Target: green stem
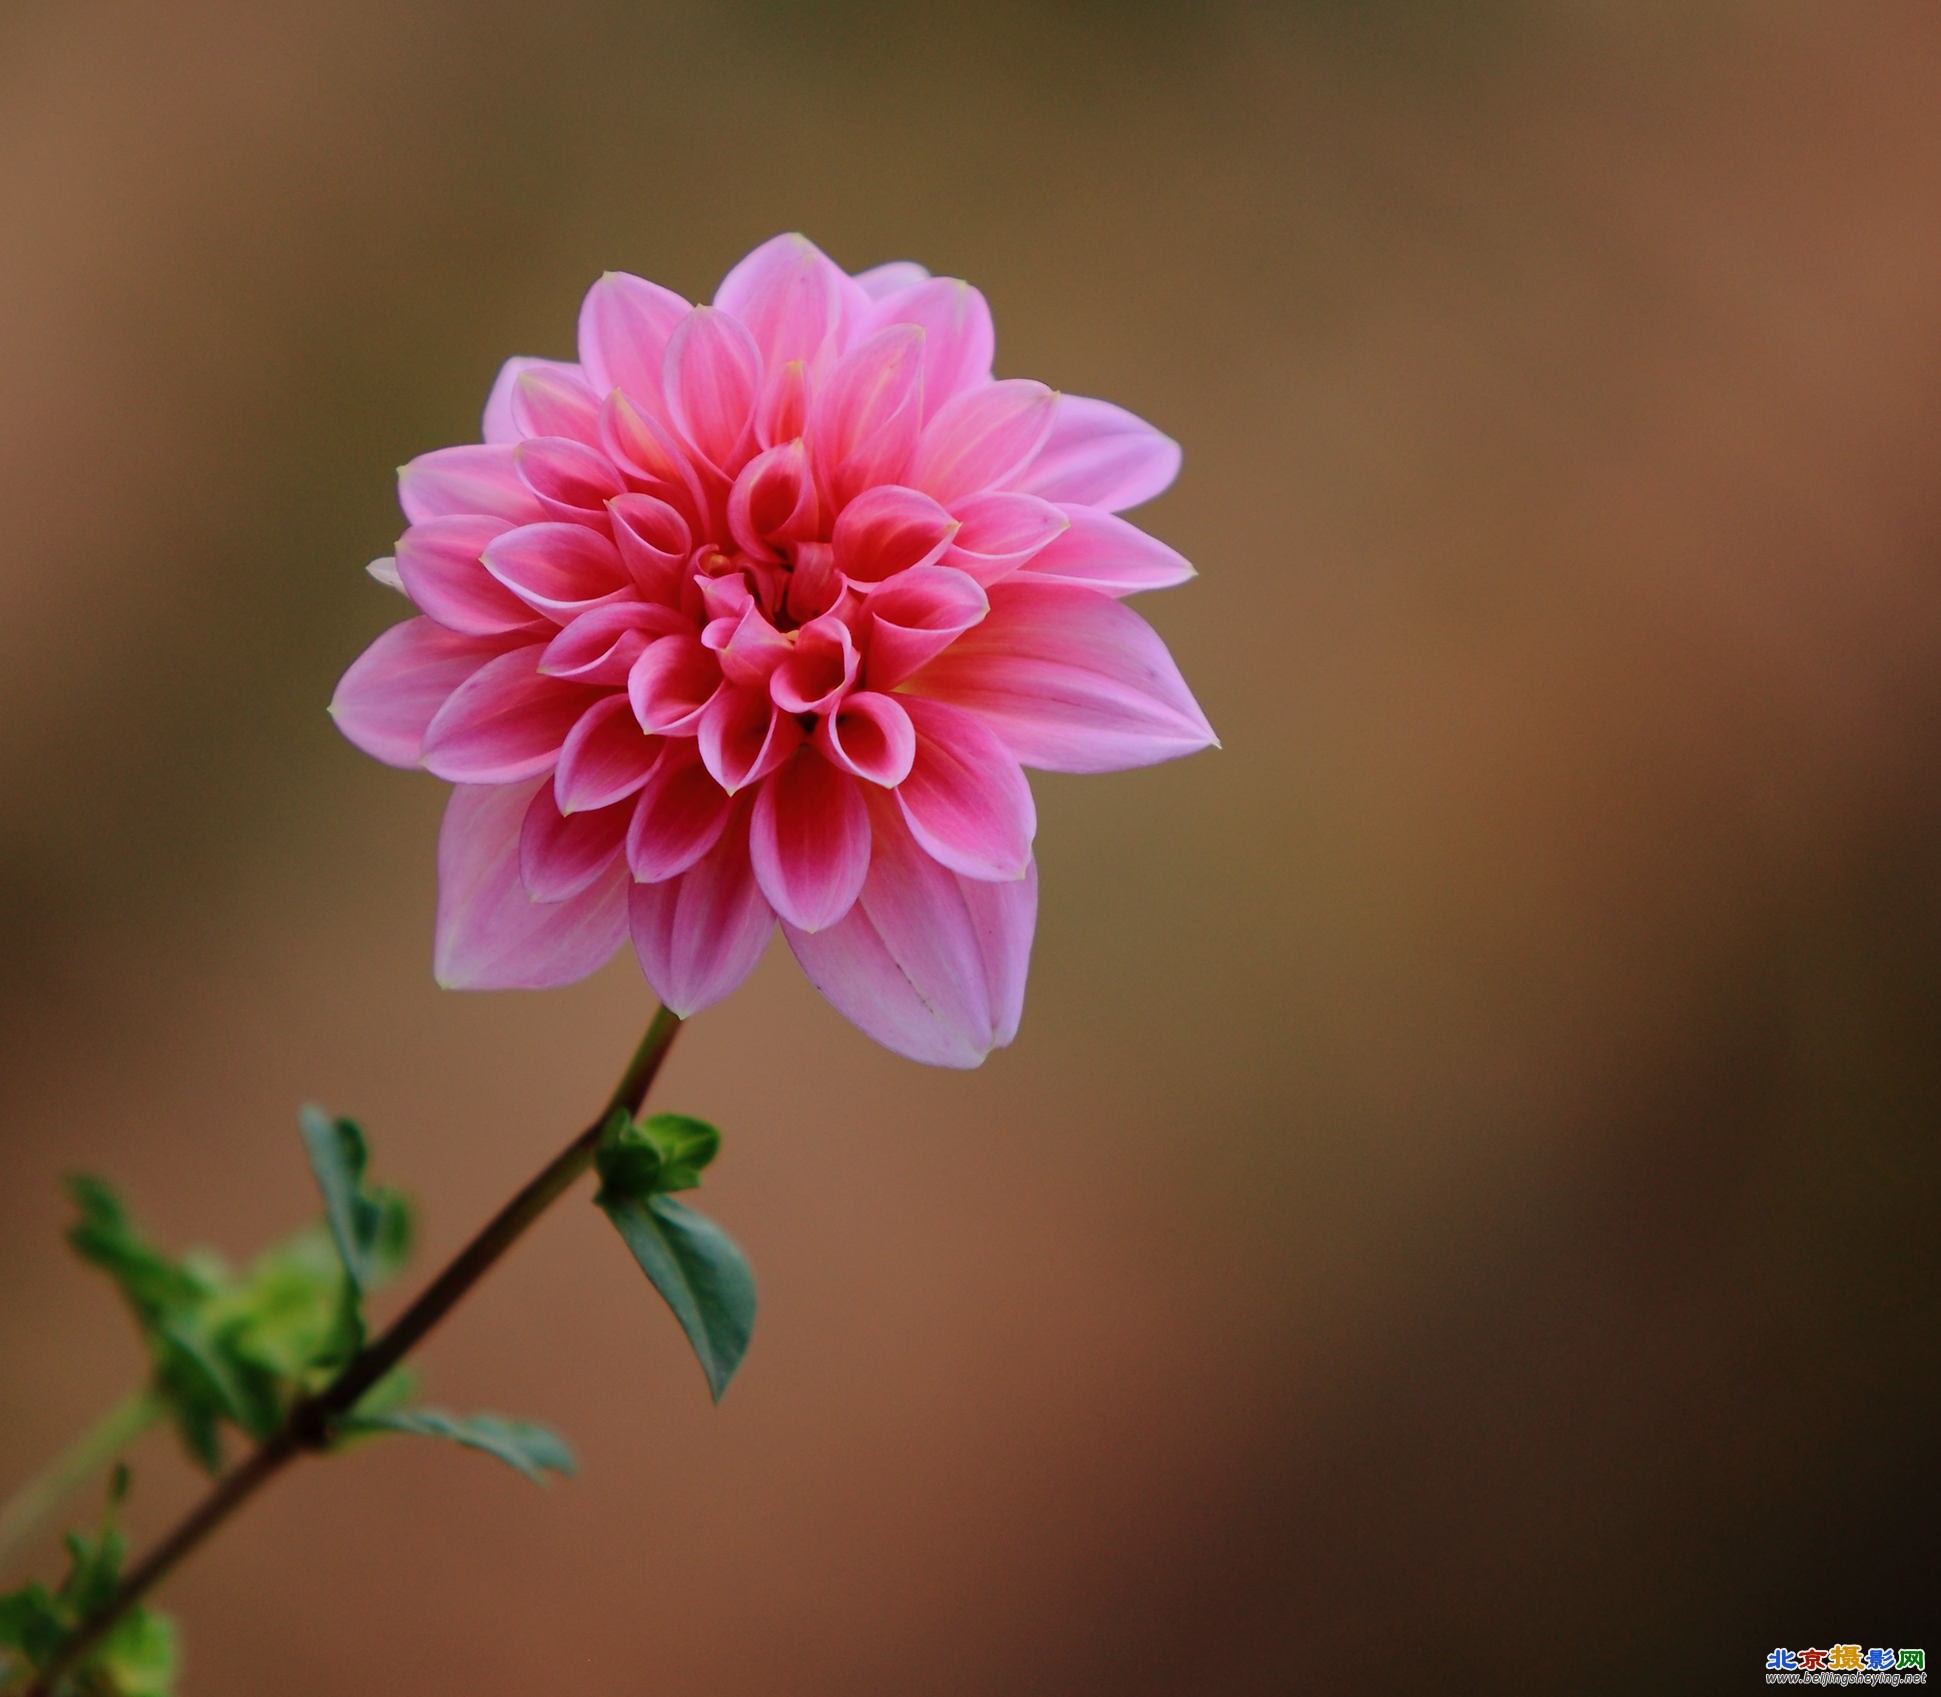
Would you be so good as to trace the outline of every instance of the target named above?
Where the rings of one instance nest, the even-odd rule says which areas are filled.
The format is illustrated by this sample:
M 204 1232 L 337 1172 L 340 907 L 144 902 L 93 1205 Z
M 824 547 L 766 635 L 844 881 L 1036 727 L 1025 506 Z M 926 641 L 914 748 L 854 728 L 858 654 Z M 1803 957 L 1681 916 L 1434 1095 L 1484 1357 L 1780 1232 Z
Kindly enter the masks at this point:
M 78 1628 L 41 1672 L 25 1697 L 52 1697 L 63 1677 L 138 1603 L 264 1485 L 300 1454 L 329 1447 L 334 1420 L 345 1414 L 441 1320 L 546 1209 L 591 1167 L 607 1120 L 618 1108 L 637 1115 L 680 1026 L 680 1018 L 663 1007 L 657 1012 L 627 1068 L 599 1115 L 488 1222 L 391 1326 L 365 1346 L 328 1387 L 293 1407 L 280 1429 L 237 1468 L 216 1483 L 204 1500 L 124 1578 L 113 1597 Z
M 163 1416 L 163 1406 L 151 1391 L 145 1389 L 126 1398 L 68 1446 L 44 1470 L 21 1486 L 0 1508 L 0 1573 L 8 1568 L 73 1491 L 114 1460 Z

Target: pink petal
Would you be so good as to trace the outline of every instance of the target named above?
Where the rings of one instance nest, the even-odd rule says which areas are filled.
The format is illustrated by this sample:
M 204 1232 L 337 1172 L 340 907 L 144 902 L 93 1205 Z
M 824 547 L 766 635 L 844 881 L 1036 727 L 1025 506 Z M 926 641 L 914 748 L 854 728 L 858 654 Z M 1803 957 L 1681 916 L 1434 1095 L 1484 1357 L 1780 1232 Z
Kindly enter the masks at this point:
M 635 884 L 630 896 L 633 941 L 646 978 L 668 1007 L 685 1018 L 723 999 L 743 982 L 760 958 L 773 927 L 773 915 L 753 874 L 747 844 L 747 805 L 743 804 L 713 850 L 687 873 L 665 882 Z
M 856 274 L 852 279 L 870 301 L 874 302 L 907 290 L 926 280 L 930 275 L 924 267 L 913 262 L 901 261 L 886 263 Z
M 673 602 L 692 551 L 691 530 L 678 508 L 650 495 L 629 492 L 607 503 L 615 541 L 637 587 L 652 599 Z
M 801 437 L 808 427 L 812 395 L 810 379 L 804 361 L 797 359 L 770 368 L 764 380 L 762 395 L 757 408 L 756 431 L 758 440 L 765 448 Z
M 651 641 L 629 671 L 628 694 L 639 725 L 648 732 L 684 736 L 693 735 L 703 714 L 721 686 L 720 664 L 696 636 L 674 635 Z
M 784 934 L 809 979 L 838 1010 L 874 1039 L 902 1055 L 929 1064 L 969 1068 L 1016 1035 L 1036 910 L 1036 875 L 998 884 L 964 879 L 944 868 L 917 846 L 894 811 L 872 804 L 874 835 L 871 865 L 861 896 L 843 921 L 813 935 L 785 923 Z
M 843 510 L 835 525 L 833 535 L 835 567 L 853 583 L 877 583 L 913 567 L 940 559 L 957 525 L 940 503 L 914 489 L 885 485 L 863 493 Z
M 709 512 L 707 484 L 670 425 L 639 409 L 626 394 L 615 390 L 603 402 L 600 423 L 600 447 L 629 478 L 680 511 L 684 520 L 692 525 Z M 721 482 L 719 473 L 709 472 L 714 482 Z
M 1182 457 L 1178 444 L 1129 411 L 1102 400 L 1066 395 L 1059 397 L 1048 434 L 1029 465 L 1009 482 L 1013 488 L 1053 501 L 1081 504 L 1117 512 L 1161 494 L 1176 478 Z
M 465 445 L 422 454 L 401 467 L 398 474 L 400 505 L 411 524 L 452 515 L 492 515 L 520 525 L 543 517 L 539 503 L 518 477 L 511 446 Z
M 665 348 L 675 328 L 692 309 L 684 298 L 647 280 L 621 272 L 607 272 L 592 286 L 583 300 L 578 323 L 578 344 L 582 366 L 592 391 L 603 400 L 613 390 L 623 390 L 654 411 L 661 406 L 661 378 Z
M 750 847 L 754 870 L 764 895 L 779 917 L 809 933 L 821 930 L 846 914 L 860 893 L 869 864 L 871 833 L 868 812 L 855 778 L 835 768 L 814 749 L 806 745 L 774 772 L 757 792 L 751 822 Z
M 922 279 L 914 286 L 881 298 L 865 322 L 868 329 L 890 324 L 914 324 L 925 331 L 923 362 L 923 411 L 927 420 L 953 397 L 991 381 L 995 334 L 988 305 L 980 292 L 956 278 Z
M 775 669 L 769 680 L 771 698 L 782 710 L 792 713 L 823 713 L 835 705 L 856 681 L 859 660 L 848 625 L 840 618 L 825 615 L 797 631 L 794 648 Z
M 506 640 L 456 634 L 423 616 L 398 623 L 381 634 L 348 669 L 336 688 L 329 711 L 339 730 L 359 749 L 388 764 L 407 768 L 419 765 L 426 728 L 455 690 L 507 647 Z
M 945 403 L 923 429 L 907 481 L 947 505 L 1012 479 L 1038 450 L 1050 428 L 1058 396 L 1044 385 L 1026 380 L 1005 380 L 962 392 Z
M 838 711 L 823 719 L 816 730 L 817 744 L 832 763 L 876 785 L 891 788 L 902 783 L 912 768 L 916 751 L 916 733 L 907 710 L 898 697 L 860 690 L 845 697 Z
M 562 624 L 593 607 L 634 596 L 634 584 L 614 544 L 607 537 L 583 525 L 550 521 L 520 527 L 497 538 L 483 552 L 485 569 L 526 604 Z
M 836 336 L 842 319 L 844 296 L 850 285 L 846 275 L 801 234 L 787 234 L 770 239 L 741 260 L 728 274 L 715 294 L 714 307 L 737 318 L 749 331 L 768 369 L 799 359 L 812 369 L 825 346 Z
M 1021 573 L 989 590 L 991 615 L 910 679 L 906 691 L 966 707 L 978 713 L 1025 765 L 1047 770 L 1085 772 L 1117 770 L 1182 756 L 1217 741 L 1158 635 L 1131 609 L 1090 589 L 1033 581 Z
M 1060 508 L 1033 496 L 991 491 L 958 503 L 954 512 L 960 526 L 941 562 L 966 573 L 987 586 L 1023 566 L 1068 528 L 1070 521 Z
M 569 731 L 598 695 L 584 687 L 544 676 L 536 670 L 545 645 L 532 644 L 499 656 L 461 683 L 432 719 L 424 735 L 423 765 L 436 775 L 461 784 L 506 784 L 550 771 Z
M 474 989 L 554 987 L 583 979 L 609 959 L 627 935 L 626 875 L 620 862 L 584 892 L 558 903 L 534 903 L 518 876 L 523 818 L 544 781 L 536 779 L 512 785 L 456 788 L 449 800 L 440 834 L 435 975 L 442 987 Z
M 638 791 L 651 775 L 668 744 L 641 731 L 625 694 L 615 694 L 595 703 L 583 713 L 563 743 L 553 778 L 555 802 L 559 812 L 570 814 L 604 809 Z
M 761 354 L 749 332 L 732 316 L 712 308 L 696 308 L 676 329 L 666 349 L 664 382 L 671 418 L 689 444 L 704 458 L 727 475 L 738 469 L 747 444 L 762 371 Z
M 911 771 L 895 793 L 905 821 L 917 843 L 944 866 L 973 879 L 1002 880 L 1022 877 L 1030 862 L 1036 819 L 1032 795 L 1021 768 L 1000 740 L 971 713 L 935 702 L 911 698 L 905 703 L 917 733 L 917 752 Z
M 764 451 L 748 462 L 735 481 L 728 500 L 727 517 L 735 539 L 748 554 L 767 560 L 781 559 L 784 549 L 778 546 L 818 536 L 819 502 L 802 441 L 792 440 Z
M 515 421 L 512 409 L 513 395 L 519 379 L 530 371 L 548 371 L 566 378 L 578 379 L 579 368 L 567 362 L 519 356 L 506 360 L 498 374 L 485 406 L 482 421 L 483 441 L 488 444 L 516 444 L 524 434 Z
M 521 437 L 566 437 L 588 444 L 597 444 L 600 402 L 576 367 L 548 362 L 532 362 L 512 384 L 508 411 L 514 428 Z
M 866 488 L 898 483 L 909 463 L 922 423 L 924 332 L 917 326 L 898 325 L 881 331 L 847 353 L 831 372 L 816 401 L 811 420 L 818 472 L 838 511 Z
M 640 793 L 626 836 L 626 850 L 633 877 L 644 883 L 660 882 L 685 872 L 716 844 L 734 805 L 703 766 L 692 740 L 660 744 L 664 752 Z
M 550 640 L 538 668 L 543 674 L 584 683 L 619 687 L 626 685 L 633 665 L 649 642 L 665 635 L 692 634 L 692 623 L 667 607 L 624 600 L 594 607 L 574 618 Z
M 765 688 L 724 685 L 701 716 L 696 730 L 701 757 L 722 788 L 732 795 L 773 771 L 803 739 L 803 730 L 794 717 L 775 708 Z
M 625 485 L 605 454 L 567 438 L 532 438 L 515 448 L 515 465 L 522 480 L 552 518 L 605 527 L 607 501 L 623 493 Z
M 373 559 L 365 568 L 368 575 L 381 584 L 400 593 L 404 592 L 403 581 L 397 569 L 394 555 Z
M 989 603 L 985 590 L 967 574 L 944 566 L 919 566 L 904 572 L 875 590 L 866 603 L 870 614 L 866 674 L 870 689 L 887 690 L 908 678 L 988 615 Z
M 1087 587 L 1116 597 L 1179 584 L 1195 575 L 1192 566 L 1174 550 L 1123 519 L 1091 507 L 1069 505 L 1063 508 L 1071 527 L 1028 561 L 1023 569 L 1033 581 L 1059 582 Z
M 800 625 L 805 626 L 835 609 L 846 593 L 845 580 L 835 567 L 833 547 L 827 543 L 804 542 L 796 545 L 794 566 L 788 578 L 786 600 L 787 614 Z
M 612 805 L 596 810 L 563 815 L 556 802 L 552 782 L 541 785 L 524 814 L 520 840 L 520 878 L 534 902 L 559 902 L 590 888 L 619 861 L 632 808 L 626 805 Z
M 532 630 L 542 625 L 531 609 L 487 573 L 480 556 L 490 543 L 514 527 L 507 520 L 479 515 L 453 515 L 424 521 L 409 528 L 397 544 L 397 571 L 407 595 L 420 610 L 452 630 L 474 634 L 494 634 L 516 630 Z
M 733 686 L 766 690 L 771 673 L 792 651 L 789 639 L 769 622 L 758 605 L 751 597 L 737 614 L 712 620 L 702 633 L 702 644 L 718 654 L 723 677 Z

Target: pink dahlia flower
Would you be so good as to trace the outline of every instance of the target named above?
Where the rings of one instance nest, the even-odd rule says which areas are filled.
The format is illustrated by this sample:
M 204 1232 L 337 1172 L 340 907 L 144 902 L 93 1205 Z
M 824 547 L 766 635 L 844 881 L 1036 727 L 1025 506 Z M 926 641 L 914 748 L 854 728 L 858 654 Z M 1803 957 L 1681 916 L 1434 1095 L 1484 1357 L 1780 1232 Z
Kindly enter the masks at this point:
M 346 736 L 380 761 L 424 768 L 456 785 L 441 831 L 435 965 L 443 985 L 475 988 L 556 986 L 590 974 L 630 937 L 648 981 L 683 1016 L 725 997 L 752 971 L 777 920 L 810 981 L 868 1035 L 925 1063 L 972 1066 L 1016 1031 L 1036 910 L 1033 801 L 1022 768 L 1091 773 L 1151 763 L 1205 747 L 1213 735 L 1158 636 L 1120 598 L 1191 576 L 1183 558 L 1115 514 L 1164 490 L 1180 463 L 1175 443 L 1119 407 L 992 375 L 992 320 L 978 291 L 903 263 L 849 277 L 803 237 L 781 236 L 737 264 L 707 307 L 624 273 L 596 282 L 579 313 L 577 363 L 515 357 L 503 369 L 484 410 L 483 443 L 428 452 L 399 473 L 406 533 L 374 571 L 419 610 L 380 636 L 341 680 L 331 709 Z

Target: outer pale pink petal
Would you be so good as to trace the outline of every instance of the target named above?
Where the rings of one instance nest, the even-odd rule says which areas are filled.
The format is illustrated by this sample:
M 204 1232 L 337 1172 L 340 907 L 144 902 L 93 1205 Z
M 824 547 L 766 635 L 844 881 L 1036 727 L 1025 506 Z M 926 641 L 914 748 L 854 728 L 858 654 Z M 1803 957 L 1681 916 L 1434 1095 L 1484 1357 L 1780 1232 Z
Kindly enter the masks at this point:
M 639 797 L 626 836 L 626 851 L 634 877 L 644 883 L 657 883 L 684 873 L 716 844 L 729 818 L 734 804 L 703 767 L 691 739 L 663 744 L 664 753 Z
M 1068 772 L 1099 772 L 1145 765 L 1187 754 L 1217 741 L 1158 635 L 1130 608 L 1092 590 L 1055 583 L 1037 583 L 1020 574 L 990 589 L 991 614 L 905 684 L 906 693 L 942 700 L 976 711 L 1025 766 Z
M 918 844 L 943 865 L 972 879 L 1005 880 L 1022 877 L 1030 863 L 1036 819 L 1032 795 L 1021 768 L 997 737 L 970 712 L 913 697 L 905 703 L 917 733 L 917 752 L 911 771 L 895 793 L 905 821 Z
M 592 286 L 583 301 L 578 324 L 578 344 L 582 365 L 593 392 L 603 398 L 614 389 L 621 389 L 657 411 L 661 404 L 661 371 L 666 345 L 676 327 L 692 309 L 684 298 L 654 283 L 626 273 L 608 272 Z
M 924 428 L 913 458 L 907 482 L 947 505 L 986 489 L 1009 484 L 1039 450 L 1051 426 L 1059 396 L 1042 384 L 1026 380 L 1005 380 L 964 391 L 945 403 Z
M 506 649 L 506 640 L 459 635 L 424 617 L 415 617 L 389 628 L 352 664 L 337 686 L 329 710 L 340 731 L 359 749 L 388 764 L 407 768 L 419 765 L 426 728 L 457 687 Z
M 807 976 L 838 1010 L 869 1035 L 898 1053 L 927 1064 L 970 1068 L 1016 1034 L 1036 908 L 1036 875 L 998 884 L 967 880 L 945 869 L 916 845 L 894 811 L 872 807 L 875 835 L 870 872 L 860 899 L 841 922 L 814 935 L 785 924 L 784 933 Z
M 847 913 L 861 891 L 870 860 L 871 825 L 857 779 L 833 766 L 814 748 L 804 746 L 767 779 L 756 794 L 751 820 L 750 847 L 755 874 L 769 903 L 783 920 L 811 933 L 826 928 Z
M 748 852 L 747 803 L 743 803 L 712 851 L 688 872 L 666 882 L 635 884 L 630 897 L 632 936 L 645 976 L 665 1004 L 685 1018 L 726 997 L 745 980 L 759 960 L 773 928 L 773 914 L 755 879 Z
M 534 362 L 512 384 L 508 409 L 513 427 L 521 437 L 562 437 L 597 446 L 600 402 L 577 367 L 553 362 Z
M 1087 397 L 1061 395 L 1048 434 L 1029 465 L 1009 480 L 1009 487 L 1056 502 L 1071 502 L 1117 512 L 1153 498 L 1175 481 L 1182 460 L 1179 445 L 1130 412 L 1111 403 Z
M 839 330 L 848 278 L 813 243 L 800 234 L 784 234 L 764 243 L 735 265 L 718 288 L 713 303 L 717 309 L 732 314 L 749 330 L 769 370 L 799 359 L 812 369 L 819 355 Z
M 479 514 L 495 516 L 520 525 L 544 517 L 539 503 L 518 477 L 510 445 L 464 445 L 421 454 L 399 469 L 399 500 L 407 519 L 414 524 L 445 516 Z
M 619 861 L 632 807 L 620 804 L 565 816 L 558 808 L 550 782 L 536 792 L 523 819 L 520 843 L 520 879 L 535 902 L 565 901 L 593 885 Z
M 886 324 L 914 324 L 925 330 L 923 415 L 932 416 L 952 397 L 990 381 L 994 351 L 994 333 L 988 305 L 980 292 L 958 279 L 937 278 L 881 299 L 865 322 L 870 330 Z
M 1021 567 L 1030 580 L 1068 583 L 1119 596 L 1176 585 L 1195 576 L 1193 567 L 1174 550 L 1123 519 L 1090 507 L 1069 505 L 1062 508 L 1071 526 Z
M 426 728 L 422 762 L 435 775 L 458 783 L 500 785 L 550 772 L 566 737 L 581 714 L 598 698 L 597 691 L 539 674 L 536 665 L 546 645 L 534 644 L 505 653 L 477 670 L 454 691 Z
M 816 740 L 828 760 L 858 777 L 885 788 L 893 788 L 907 777 L 916 756 L 916 733 L 906 706 L 896 696 L 859 690 L 848 695 L 835 713 L 828 715 L 817 725 Z
M 386 556 L 371 560 L 365 568 L 369 576 L 386 587 L 403 593 L 404 587 L 393 556 Z
M 762 376 L 762 356 L 751 335 L 735 317 L 713 308 L 697 308 L 677 327 L 666 349 L 664 383 L 670 414 L 686 441 L 704 458 L 727 475 L 737 471 L 751 438 L 751 424 Z
M 519 380 L 527 371 L 544 370 L 574 378 L 578 377 L 580 369 L 566 362 L 522 356 L 516 356 L 507 360 L 501 368 L 485 405 L 482 422 L 483 441 L 488 444 L 515 444 L 524 434 L 515 423 L 512 410 L 512 396 Z
M 448 803 L 439 840 L 439 882 L 434 972 L 442 987 L 471 989 L 546 988 L 574 982 L 597 970 L 626 939 L 626 874 L 620 862 L 583 893 L 558 903 L 534 903 L 519 878 L 520 840 L 524 816 L 543 779 L 508 785 L 457 787 Z
M 930 273 L 916 262 L 900 261 L 886 263 L 855 274 L 853 281 L 872 302 L 903 292 L 928 279 Z
M 480 560 L 487 545 L 514 527 L 507 520 L 480 515 L 450 515 L 411 526 L 397 544 L 397 572 L 407 595 L 420 610 L 452 630 L 478 635 L 541 628 L 534 612 L 488 573 Z
M 617 693 L 597 702 L 581 715 L 562 746 L 553 781 L 556 805 L 563 814 L 603 809 L 637 792 L 652 774 L 667 744 L 642 732 L 625 695 Z

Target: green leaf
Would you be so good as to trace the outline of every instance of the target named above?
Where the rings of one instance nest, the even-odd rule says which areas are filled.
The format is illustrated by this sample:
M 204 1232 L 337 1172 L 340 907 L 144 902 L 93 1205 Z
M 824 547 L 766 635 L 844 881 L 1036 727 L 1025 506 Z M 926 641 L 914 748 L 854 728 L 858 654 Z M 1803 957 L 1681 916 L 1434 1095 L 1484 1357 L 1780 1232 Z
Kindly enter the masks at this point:
M 335 1431 L 346 1436 L 393 1433 L 441 1438 L 497 1457 L 536 1483 L 544 1483 L 544 1470 L 571 1477 L 577 1466 L 569 1446 L 557 1433 L 539 1424 L 488 1414 L 457 1416 L 431 1407 L 378 1413 L 359 1412 L 336 1422 Z
M 68 1233 L 69 1242 L 82 1258 L 109 1274 L 146 1330 L 163 1316 L 195 1304 L 214 1291 L 214 1269 L 208 1262 L 172 1261 L 156 1249 L 138 1232 L 116 1194 L 104 1181 L 86 1174 L 68 1178 L 65 1185 L 81 1216 Z
M 299 1110 L 299 1122 L 312 1168 L 324 1199 L 327 1222 L 345 1268 L 361 1295 L 369 1292 L 382 1278 L 387 1267 L 394 1268 L 404 1257 L 409 1231 L 408 1211 L 397 1194 L 367 1186 L 364 1180 L 369 1148 L 360 1127 L 348 1118 L 333 1118 L 312 1104 Z
M 65 1640 L 68 1629 L 55 1598 L 42 1583 L 35 1581 L 14 1592 L 0 1596 L 0 1648 L 17 1652 L 29 1667 L 38 1667 L 54 1655 Z
M 701 1172 L 718 1155 L 721 1139 L 716 1127 L 685 1115 L 660 1113 L 635 1124 L 623 1109 L 616 1109 L 605 1125 L 595 1161 L 602 1184 L 610 1193 L 635 1198 L 695 1188 L 701 1183 Z
M 336 1316 L 334 1333 L 322 1353 L 334 1362 L 350 1358 L 364 1342 L 362 1303 L 369 1292 L 398 1270 L 408 1253 L 412 1231 L 411 1209 L 401 1192 L 367 1185 L 368 1145 L 360 1127 L 350 1119 L 330 1116 L 313 1104 L 299 1109 L 299 1124 L 314 1175 L 323 1197 L 327 1224 L 347 1281 Z
M 136 1608 L 117 1625 L 89 1659 L 89 1667 L 116 1697 L 171 1697 L 180 1668 L 179 1637 L 174 1620 L 146 1608 Z
M 626 1195 L 608 1183 L 596 1198 L 641 1268 L 675 1314 L 695 1352 L 714 1398 L 718 1403 L 746 1352 L 755 1317 L 756 1299 L 752 1273 L 741 1251 L 715 1223 L 662 1194 Z
M 696 1188 L 701 1182 L 700 1174 L 718 1154 L 722 1135 L 713 1125 L 690 1117 L 671 1113 L 655 1114 L 641 1125 L 641 1130 L 660 1148 L 662 1167 L 656 1188 L 663 1193 Z

